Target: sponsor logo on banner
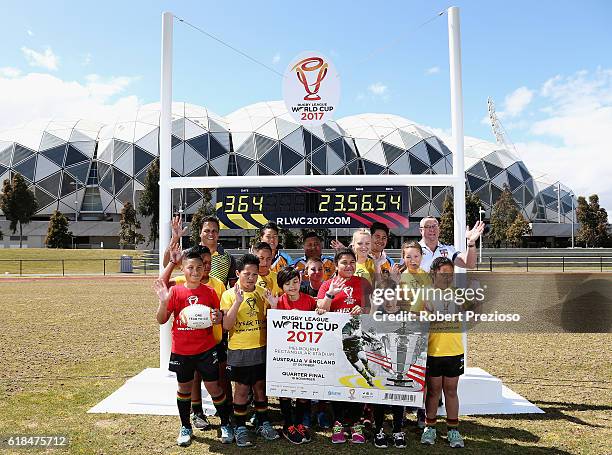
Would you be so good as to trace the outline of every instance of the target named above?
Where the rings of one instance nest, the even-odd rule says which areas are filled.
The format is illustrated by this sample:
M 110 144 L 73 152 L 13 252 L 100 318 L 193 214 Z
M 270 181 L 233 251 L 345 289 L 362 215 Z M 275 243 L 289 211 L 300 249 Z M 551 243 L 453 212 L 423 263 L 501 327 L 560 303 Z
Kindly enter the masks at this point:
M 319 52 L 303 52 L 291 61 L 285 73 L 283 85 L 283 95 L 286 106 L 292 117 L 299 123 L 305 125 L 320 125 L 331 119 L 338 105 L 340 90 L 338 73 L 330 60 Z

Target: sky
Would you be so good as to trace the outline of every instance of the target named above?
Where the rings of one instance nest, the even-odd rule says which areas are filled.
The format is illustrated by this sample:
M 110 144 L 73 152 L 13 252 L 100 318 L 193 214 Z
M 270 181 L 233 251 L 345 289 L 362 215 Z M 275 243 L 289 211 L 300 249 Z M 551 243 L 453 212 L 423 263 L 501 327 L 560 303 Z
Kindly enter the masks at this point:
M 202 105 L 222 116 L 251 103 L 282 99 L 282 74 L 293 57 L 306 50 L 317 50 L 331 58 L 340 74 L 341 97 L 336 118 L 371 112 L 397 114 L 443 134 L 450 134 L 450 114 L 447 16 L 437 14 L 452 5 L 459 6 L 461 17 L 465 135 L 495 142 L 487 117 L 487 97 L 492 97 L 508 138 L 533 175 L 552 182 L 559 180 L 580 195 L 599 194 L 602 205 L 612 211 L 612 147 L 608 138 L 612 131 L 612 1 L 460 1 L 449 3 L 436 0 L 370 2 L 312 0 L 304 3 L 280 1 L 108 1 L 102 2 L 3 1 L 2 14 L 6 18 L 0 31 L 0 131 L 41 118 L 85 118 L 107 122 L 129 115 L 138 105 L 159 101 L 161 12 L 168 11 L 259 61 L 261 66 L 178 20 L 174 23 L 173 100 Z

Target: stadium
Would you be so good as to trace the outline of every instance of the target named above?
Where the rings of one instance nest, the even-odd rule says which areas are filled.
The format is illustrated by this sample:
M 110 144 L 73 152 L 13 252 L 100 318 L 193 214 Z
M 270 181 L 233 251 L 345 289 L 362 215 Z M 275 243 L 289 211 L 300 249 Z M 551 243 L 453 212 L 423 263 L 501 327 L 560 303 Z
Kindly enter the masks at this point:
M 246 106 L 224 117 L 214 114 L 204 107 L 186 103 L 173 103 L 171 163 L 173 176 L 371 174 L 442 174 L 452 172 L 452 155 L 446 143 L 449 139 L 438 136 L 416 123 L 396 115 L 384 114 L 363 114 L 346 117 L 315 127 L 302 126 L 292 119 L 281 100 Z M 148 168 L 159 153 L 159 103 L 143 105 L 132 117 L 109 124 L 84 119 L 38 122 L 0 133 L 0 181 L 9 178 L 12 172 L 21 172 L 34 192 L 39 206 L 33 222 L 25 228 L 29 246 L 42 246 L 48 218 L 56 209 L 79 224 L 72 227 L 79 245 L 117 245 L 118 220 L 125 201 L 137 205 Z M 532 236 L 543 243 L 570 237 L 576 199 L 571 189 L 557 181 L 541 181 L 514 152 L 480 139 L 465 137 L 466 187 L 481 198 L 486 219 L 505 186 L 509 187 L 524 216 L 532 223 Z M 440 216 L 447 189 L 443 187 L 410 187 L 410 219 L 414 221 L 426 216 Z M 202 196 L 198 189 L 174 190 L 172 198 L 173 210 L 189 218 L 201 204 Z M 229 228 L 223 234 L 229 244 L 240 247 L 250 233 Z M 419 235 L 414 222 L 401 236 Z M 14 236 L 5 236 L 4 247 L 10 247 L 19 240 Z

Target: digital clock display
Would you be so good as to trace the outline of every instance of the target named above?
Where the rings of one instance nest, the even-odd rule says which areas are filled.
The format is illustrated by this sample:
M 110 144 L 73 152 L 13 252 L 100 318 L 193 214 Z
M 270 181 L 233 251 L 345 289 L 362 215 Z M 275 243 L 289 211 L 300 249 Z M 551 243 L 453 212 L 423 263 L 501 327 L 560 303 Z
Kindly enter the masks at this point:
M 380 212 L 391 211 L 402 212 L 402 196 L 401 192 L 389 193 L 379 193 L 363 192 L 361 193 L 296 193 L 264 194 L 260 193 L 244 194 L 229 194 L 224 196 L 222 209 L 226 214 L 243 213 L 264 213 L 276 211 L 283 212 L 321 213 L 332 212 Z
M 369 225 L 374 221 L 386 222 L 391 227 L 408 227 L 408 187 L 294 187 L 292 188 L 225 188 L 217 190 L 217 215 L 227 228 L 247 228 L 258 227 L 268 221 L 273 221 L 286 227 L 360 227 Z

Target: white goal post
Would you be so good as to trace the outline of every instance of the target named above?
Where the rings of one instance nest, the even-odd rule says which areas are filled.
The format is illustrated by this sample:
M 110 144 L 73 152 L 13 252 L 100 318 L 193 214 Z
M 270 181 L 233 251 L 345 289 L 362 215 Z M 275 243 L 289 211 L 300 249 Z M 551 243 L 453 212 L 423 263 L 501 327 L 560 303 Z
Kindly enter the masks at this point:
M 451 120 L 453 143 L 451 148 L 453 156 L 453 174 L 433 175 L 352 175 L 230 176 L 206 177 L 171 177 L 172 83 L 173 14 L 167 11 L 162 14 L 161 81 L 161 109 L 159 139 L 160 194 L 159 207 L 159 266 L 162 271 L 164 250 L 170 240 L 172 211 L 171 198 L 171 190 L 178 188 L 276 187 L 297 186 L 310 186 L 314 184 L 318 186 L 452 186 L 454 197 L 454 245 L 461 249 L 465 248 L 465 232 L 466 226 L 464 152 L 463 110 L 461 67 L 460 32 L 459 7 L 451 7 L 447 9 L 449 44 Z M 171 320 L 160 327 L 160 369 L 167 369 L 171 347 Z

